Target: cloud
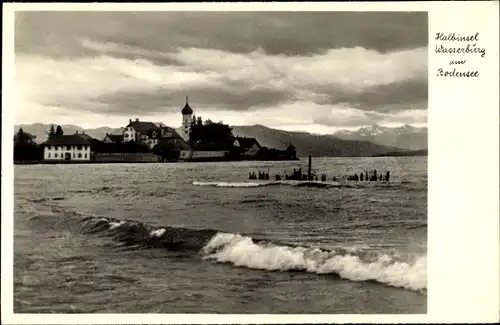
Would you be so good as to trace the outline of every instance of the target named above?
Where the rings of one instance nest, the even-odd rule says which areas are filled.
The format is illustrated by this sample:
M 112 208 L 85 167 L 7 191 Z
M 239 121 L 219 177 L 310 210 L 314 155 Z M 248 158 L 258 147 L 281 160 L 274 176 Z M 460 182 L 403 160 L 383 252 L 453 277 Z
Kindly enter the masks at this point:
M 196 47 L 221 50 L 236 53 L 249 53 L 260 47 L 268 54 L 300 55 L 317 53 L 332 48 L 349 48 L 362 47 L 384 53 L 396 50 L 427 46 L 427 12 L 181 12 L 72 12 L 68 11 L 50 12 L 32 12 L 26 11 L 16 13 L 16 48 L 18 52 L 63 56 L 65 55 L 78 56 L 83 48 L 78 39 L 87 38 L 101 42 L 110 42 L 150 50 L 167 51 L 172 48 L 179 47 L 183 48 Z
M 203 13 L 199 12 L 159 13 L 77 13 L 51 12 L 17 13 L 16 30 L 16 78 L 18 117 L 22 122 L 37 116 L 70 120 L 77 115 L 96 123 L 116 117 L 127 121 L 130 116 L 143 116 L 180 122 L 178 115 L 187 94 L 195 111 L 232 124 L 264 124 L 270 126 L 312 125 L 331 127 L 371 124 L 375 121 L 385 122 L 420 123 L 426 119 L 427 99 L 427 14 L 355 13 Z

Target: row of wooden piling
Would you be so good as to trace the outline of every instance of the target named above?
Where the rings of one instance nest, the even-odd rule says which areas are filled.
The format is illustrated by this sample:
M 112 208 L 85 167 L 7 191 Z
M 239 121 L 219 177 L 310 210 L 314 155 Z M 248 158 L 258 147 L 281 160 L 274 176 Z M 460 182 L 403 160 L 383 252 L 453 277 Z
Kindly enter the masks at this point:
M 375 169 L 370 176 L 367 171 L 357 174 L 344 176 L 339 179 L 350 181 L 359 181 L 364 182 L 373 181 L 388 182 L 390 179 L 390 173 L 388 170 L 385 175 L 381 174 L 377 174 Z M 302 169 L 294 169 L 292 174 L 290 175 L 285 174 L 285 180 L 308 181 L 316 181 L 320 180 L 324 182 L 328 179 L 327 174 L 323 174 L 319 177 L 315 175 L 302 173 Z M 253 172 L 249 174 L 249 180 L 269 180 L 270 178 L 269 173 L 263 172 L 259 172 L 257 173 Z M 277 174 L 275 176 L 276 181 L 282 180 L 281 175 Z M 338 180 L 335 176 L 332 179 L 334 182 Z
M 369 176 L 368 171 L 362 172 L 358 175 L 356 172 L 354 175 L 347 175 L 340 178 L 349 181 L 381 181 L 388 182 L 390 179 L 390 172 L 386 171 L 385 175 L 381 174 L 377 174 L 377 170 L 375 168 Z M 319 177 L 311 173 L 312 162 L 312 158 L 313 157 L 309 156 L 308 167 L 307 173 L 303 173 L 300 167 L 297 171 L 294 167 L 293 173 L 291 175 L 285 174 L 285 180 L 308 181 L 318 181 Z M 249 173 L 249 180 L 255 180 L 257 179 L 262 180 L 270 180 L 269 172 L 259 172 L 257 173 L 253 172 Z M 321 174 L 320 180 L 324 182 L 328 179 L 326 174 Z M 282 179 L 281 175 L 277 174 L 275 176 L 276 181 L 280 181 Z M 337 177 L 334 176 L 332 179 L 334 182 L 337 181 Z
M 264 180 L 269 180 L 269 173 L 261 172 L 259 171 L 257 175 L 255 172 L 253 172 L 249 173 L 249 179 L 252 180 L 257 180 L 255 179 Z
M 378 175 L 376 170 L 374 170 L 372 174 L 369 176 L 367 170 L 363 173 L 362 171 L 359 175 L 357 174 L 347 176 L 347 180 L 350 181 L 389 181 L 390 179 L 390 172 L 386 171 L 385 175 L 380 174 Z

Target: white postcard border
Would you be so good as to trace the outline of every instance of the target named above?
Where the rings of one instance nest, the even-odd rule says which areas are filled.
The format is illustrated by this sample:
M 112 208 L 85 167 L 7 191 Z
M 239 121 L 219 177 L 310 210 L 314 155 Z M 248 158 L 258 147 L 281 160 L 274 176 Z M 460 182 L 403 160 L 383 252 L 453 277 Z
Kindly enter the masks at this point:
M 74 4 L 47 3 L 31 4 L 3 4 L 2 128 L 2 322 L 8 324 L 95 324 L 110 323 L 119 324 L 178 323 L 206 324 L 211 323 L 363 323 L 493 322 L 499 320 L 500 311 L 499 288 L 500 271 L 499 266 L 499 124 L 499 45 L 498 1 L 471 1 L 465 2 L 289 3 L 260 3 L 114 4 L 100 3 Z M 14 10 L 127 10 L 138 11 L 161 10 L 260 11 L 429 11 L 429 139 L 428 272 L 428 311 L 426 315 L 229 315 L 181 314 L 80 314 L 68 315 L 46 314 L 13 314 L 13 177 L 12 142 L 14 119 Z M 478 79 L 446 78 L 436 76 L 436 70 L 446 64 L 447 57 L 434 53 L 434 35 L 439 32 L 469 34 L 480 32 L 480 43 L 488 50 L 484 58 L 475 60 L 470 66 L 480 71 L 481 75 Z

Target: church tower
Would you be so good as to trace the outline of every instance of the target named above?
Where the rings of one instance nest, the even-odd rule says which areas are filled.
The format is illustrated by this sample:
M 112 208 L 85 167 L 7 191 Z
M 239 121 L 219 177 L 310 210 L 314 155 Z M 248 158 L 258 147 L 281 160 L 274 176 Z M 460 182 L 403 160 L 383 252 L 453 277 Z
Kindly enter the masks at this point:
M 191 107 L 189 106 L 188 102 L 188 98 L 186 95 L 186 102 L 181 112 L 182 114 L 182 136 L 185 141 L 189 141 L 189 138 L 190 134 L 193 115 L 193 111 Z

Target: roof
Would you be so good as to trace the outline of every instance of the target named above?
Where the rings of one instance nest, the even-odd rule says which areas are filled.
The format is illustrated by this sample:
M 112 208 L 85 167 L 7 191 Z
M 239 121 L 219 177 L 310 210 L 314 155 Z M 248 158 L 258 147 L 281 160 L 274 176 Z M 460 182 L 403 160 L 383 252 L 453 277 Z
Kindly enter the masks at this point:
M 181 111 L 182 114 L 185 115 L 193 114 L 193 110 L 192 109 L 189 105 L 188 102 L 188 97 L 186 97 L 186 103 L 182 110 Z
M 122 135 L 112 134 L 107 134 L 106 137 L 107 137 L 111 140 L 115 142 L 119 142 L 123 140 L 123 136 Z
M 182 139 L 182 138 L 175 129 L 167 126 L 160 128 L 162 129 L 164 133 L 163 132 L 163 137 L 165 137 L 165 134 L 169 133 L 172 135 L 168 138 L 175 138 Z
M 175 150 L 189 150 L 190 146 L 183 140 L 181 139 L 163 138 L 161 139 L 160 139 L 158 144 L 152 149 L 155 151 L 159 151 L 166 150 L 170 151 Z
M 158 129 L 157 125 L 156 124 L 152 122 L 138 121 L 132 121 L 126 126 L 128 127 L 132 127 L 138 132 L 142 133 L 146 133 L 149 131 L 154 129 L 154 130 Z
M 54 136 L 43 143 L 43 145 L 90 145 L 92 144 L 90 140 L 92 138 L 86 135 L 78 134 L 74 134 L 72 135 L 68 135 Z
M 91 136 L 82 132 L 83 133 L 79 133 L 77 130 L 75 133 L 75 135 L 79 135 L 81 137 L 85 139 L 94 139 Z
M 192 109 L 187 102 L 181 111 L 182 114 L 185 115 L 193 114 L 193 110 Z
M 260 148 L 261 147 L 257 140 L 254 138 L 240 137 L 236 137 L 235 140 L 239 140 L 238 141 L 240 145 L 240 148 L 247 149 L 248 149 L 255 145 Z

